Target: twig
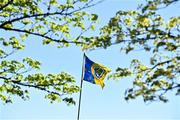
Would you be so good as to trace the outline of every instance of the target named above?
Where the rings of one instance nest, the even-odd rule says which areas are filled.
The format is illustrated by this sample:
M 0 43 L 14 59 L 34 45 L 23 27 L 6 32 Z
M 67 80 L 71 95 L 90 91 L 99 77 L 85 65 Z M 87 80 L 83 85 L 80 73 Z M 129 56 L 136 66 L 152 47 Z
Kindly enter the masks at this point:
M 0 11 L 1 11 L 6 7 L 13 2 L 13 0 L 9 0 L 11 1 L 8 1 L 5 5 L 0 7 Z

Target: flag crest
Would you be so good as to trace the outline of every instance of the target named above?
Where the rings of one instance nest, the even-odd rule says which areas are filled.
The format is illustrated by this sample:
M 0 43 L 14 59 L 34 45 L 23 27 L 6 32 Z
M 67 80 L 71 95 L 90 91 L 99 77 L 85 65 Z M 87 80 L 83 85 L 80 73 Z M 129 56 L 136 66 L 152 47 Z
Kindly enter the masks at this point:
M 106 74 L 110 72 L 110 69 L 100 64 L 96 63 L 92 61 L 85 55 L 84 56 L 84 63 L 85 61 L 84 67 L 84 71 L 83 80 L 87 81 L 91 83 L 101 85 L 102 89 L 105 85 L 104 82 L 104 77 L 105 79 Z

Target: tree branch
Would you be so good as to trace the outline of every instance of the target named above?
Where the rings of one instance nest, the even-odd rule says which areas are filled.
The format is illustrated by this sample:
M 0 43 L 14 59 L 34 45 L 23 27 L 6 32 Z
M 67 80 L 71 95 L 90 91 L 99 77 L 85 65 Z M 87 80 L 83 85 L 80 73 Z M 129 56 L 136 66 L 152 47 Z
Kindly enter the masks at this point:
M 57 92 L 48 90 L 44 87 L 46 86 L 42 87 L 38 86 L 39 85 L 34 85 L 23 83 L 18 81 L 12 80 L 9 79 L 11 78 L 8 78 L 0 76 L 0 79 L 8 80 L 8 81 L 21 86 L 23 86 L 33 88 L 41 90 L 51 94 L 55 94 L 59 96 L 61 96 L 65 94 L 61 94 Z M 11 81 L 9 81 L 9 80 L 10 80 Z M 42 85 L 41 84 L 41 86 L 42 86 Z M 48 86 L 48 85 L 47 84 L 47 86 Z
M 12 31 L 24 33 L 26 33 L 37 36 L 52 40 L 53 41 L 59 43 L 65 43 L 78 44 L 84 44 L 86 43 L 80 42 L 75 42 L 71 41 L 63 40 L 54 39 L 50 37 L 43 34 L 36 33 L 25 30 L 23 30 L 12 28 L 7 28 L 4 27 L 0 28 L 1 29 Z
M 6 7 L 13 2 L 13 0 L 9 0 L 5 5 L 0 7 L 0 11 L 1 11 Z
M 151 68 L 151 70 L 155 69 L 157 66 L 170 63 L 172 60 L 173 59 L 161 62 L 158 63 Z
M 172 90 L 176 88 L 180 88 L 180 84 L 176 84 L 178 85 L 168 88 L 163 88 L 156 91 L 164 91 L 158 96 L 163 96 L 165 94 L 170 90 Z
M 37 85 L 34 85 L 22 83 L 18 81 L 11 81 L 15 84 L 18 84 L 19 85 L 28 87 L 33 88 L 35 88 L 46 92 L 51 94 L 55 94 L 59 96 L 61 96 L 65 94 L 61 94 L 57 92 L 48 90 L 44 87 L 41 87 Z
M 15 53 L 15 51 L 11 51 L 13 52 L 7 53 L 3 56 L 0 57 L 0 59 L 4 59 L 11 55 Z
M 0 27 L 1 29 L 4 25 L 9 24 L 14 22 L 19 21 L 23 19 L 37 17 L 41 16 L 45 16 L 58 15 L 65 15 L 67 14 L 63 14 L 63 9 L 61 12 L 57 12 L 49 13 L 50 12 L 39 14 L 27 15 L 17 18 L 7 21 L 6 21 L 0 25 Z
M 48 12 L 40 14 L 37 14 L 27 15 L 17 18 L 11 19 L 13 20 L 6 21 L 0 25 L 0 27 L 1 29 L 4 25 L 13 23 L 14 22 L 27 18 L 31 18 L 36 17 L 45 16 L 60 15 L 65 15 L 65 16 L 73 14 L 75 12 L 88 8 L 96 5 L 104 1 L 105 0 L 101 0 L 93 4 L 90 5 L 88 4 L 94 0 L 91 0 L 91 1 L 87 3 L 82 7 L 81 7 L 78 9 L 72 11 L 68 13 L 62 13 L 66 10 L 64 9 L 58 12 L 54 12 L 50 13 Z

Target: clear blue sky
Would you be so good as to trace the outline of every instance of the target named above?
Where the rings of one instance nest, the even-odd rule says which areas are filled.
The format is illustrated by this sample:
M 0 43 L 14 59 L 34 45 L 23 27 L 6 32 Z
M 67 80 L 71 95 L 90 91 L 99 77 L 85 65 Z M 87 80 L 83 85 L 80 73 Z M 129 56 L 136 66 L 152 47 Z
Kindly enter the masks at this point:
M 84 81 L 83 88 L 81 108 L 81 114 L 80 116 L 81 120 L 148 120 L 180 120 L 180 97 L 174 97 L 174 94 L 168 94 L 170 102 L 165 104 L 160 102 L 153 103 L 146 105 L 141 98 L 128 102 L 124 101 L 124 92 L 126 88 L 131 87 L 132 83 L 131 78 L 127 79 L 122 79 L 118 81 L 108 80 L 105 81 L 106 87 L 102 90 L 100 86 L 94 85 Z M 64 103 L 58 103 L 50 104 L 48 100 L 44 99 L 43 92 L 39 92 L 38 90 L 31 90 L 31 99 L 28 101 L 24 101 L 20 99 L 15 97 L 13 104 L 9 104 L 5 105 L 0 104 L 0 120 L 76 120 L 77 116 L 77 106 L 68 106 Z M 71 73 L 76 79 L 78 84 L 80 84 L 81 70 L 82 58 L 83 52 L 78 48 L 73 46 L 69 48 L 58 49 L 54 46 L 42 46 L 41 42 L 38 38 L 31 36 L 26 42 L 26 47 L 25 51 L 18 52 L 12 58 L 20 59 L 29 56 L 42 62 L 42 71 L 40 72 L 47 73 L 51 72 L 53 73 L 57 73 L 61 71 L 65 71 Z M 109 48 L 105 50 L 102 49 L 93 51 L 87 53 L 88 57 L 94 61 L 101 63 L 109 67 L 114 72 L 117 66 L 124 67 L 130 64 L 131 59 L 136 58 L 142 59 L 144 63 L 148 63 L 148 54 L 141 51 L 133 52 L 127 56 L 120 52 L 118 45 Z M 93 8 L 89 9 L 89 11 L 93 11 L 99 14 L 101 21 L 99 26 L 104 24 L 119 10 L 135 9 L 137 5 L 140 0 L 108 0 Z M 168 17 L 174 15 L 179 15 L 177 11 L 180 11 L 177 4 L 176 7 L 171 7 L 167 10 L 162 13 Z M 79 92 L 74 96 L 78 104 Z

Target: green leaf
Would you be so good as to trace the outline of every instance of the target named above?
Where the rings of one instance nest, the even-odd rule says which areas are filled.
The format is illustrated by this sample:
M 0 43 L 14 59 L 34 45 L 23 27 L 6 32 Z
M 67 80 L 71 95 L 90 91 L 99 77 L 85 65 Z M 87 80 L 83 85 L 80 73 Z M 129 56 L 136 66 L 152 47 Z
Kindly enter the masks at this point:
M 51 43 L 53 41 L 49 39 L 44 39 L 43 41 L 43 45 L 46 45 Z
M 91 14 L 91 19 L 92 21 L 96 21 L 98 19 L 98 15 L 96 14 Z

